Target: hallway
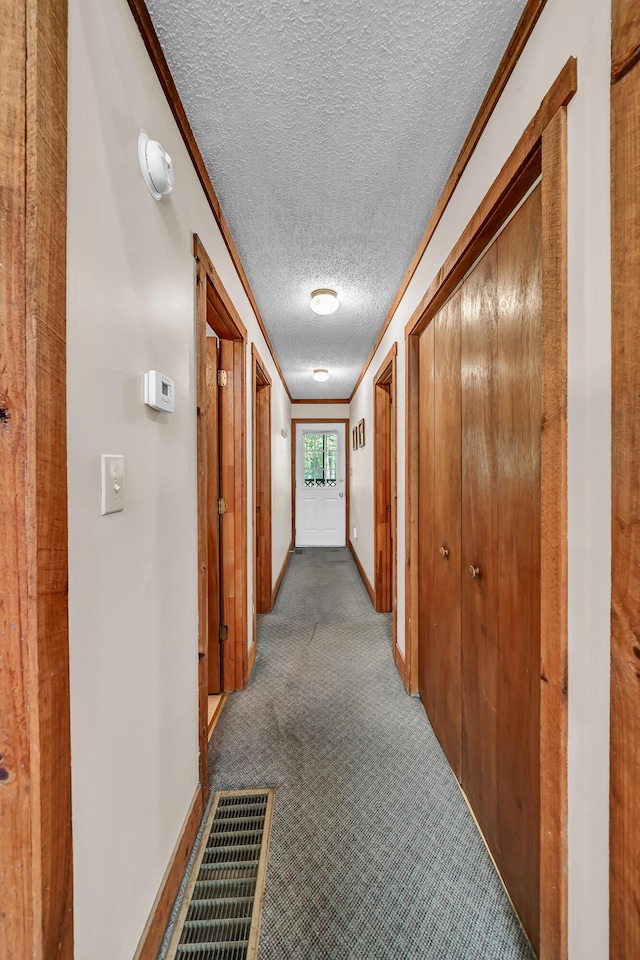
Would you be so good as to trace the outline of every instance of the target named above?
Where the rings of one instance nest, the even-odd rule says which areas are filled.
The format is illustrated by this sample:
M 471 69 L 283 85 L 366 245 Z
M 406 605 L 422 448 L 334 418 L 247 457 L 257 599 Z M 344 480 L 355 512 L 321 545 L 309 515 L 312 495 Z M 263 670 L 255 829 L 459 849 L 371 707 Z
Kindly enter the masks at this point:
M 259 958 L 349 958 L 365 960 L 529 958 L 530 950 L 419 700 L 406 696 L 391 656 L 391 615 L 374 613 L 348 549 L 308 548 L 301 554 L 293 554 L 274 613 L 259 618 L 259 647 L 256 665 L 247 691 L 229 697 L 209 748 L 213 790 L 271 785 L 277 787 Z

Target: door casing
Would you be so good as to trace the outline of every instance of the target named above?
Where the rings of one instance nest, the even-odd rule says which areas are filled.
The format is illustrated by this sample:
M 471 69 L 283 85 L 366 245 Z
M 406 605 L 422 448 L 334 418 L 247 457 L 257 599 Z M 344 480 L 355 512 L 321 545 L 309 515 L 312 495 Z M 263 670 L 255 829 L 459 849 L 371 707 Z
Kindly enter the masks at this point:
M 393 640 L 395 649 L 397 623 L 396 610 L 397 584 L 397 519 L 397 458 L 396 373 L 397 343 L 394 343 L 382 363 L 373 380 L 374 392 L 374 505 L 375 609 L 379 612 L 393 612 Z
M 272 507 L 271 484 L 271 389 L 272 381 L 254 344 L 252 344 L 252 401 L 253 471 L 253 519 L 254 569 L 253 573 L 254 597 L 253 642 L 257 642 L 256 613 L 269 613 L 272 608 Z
M 247 622 L 247 497 L 245 435 L 246 414 L 245 377 L 247 332 L 199 237 L 194 235 L 193 248 L 196 265 L 196 342 L 197 420 L 198 528 L 198 611 L 199 615 L 198 656 L 200 782 L 204 792 L 208 790 L 208 747 L 207 730 L 209 641 L 208 632 L 208 551 L 209 511 L 218 507 L 208 502 L 207 414 L 209 399 L 206 375 L 206 327 L 208 322 L 220 340 L 220 368 L 227 372 L 227 383 L 219 395 L 220 496 L 229 504 L 220 524 L 220 577 L 221 621 L 228 629 L 228 639 L 222 642 L 222 677 L 225 690 L 243 689 L 248 679 Z
M 292 544 L 296 543 L 296 450 L 297 426 L 305 423 L 334 424 L 345 424 L 345 495 L 346 499 L 345 522 L 345 544 L 349 544 L 348 538 L 350 511 L 350 467 L 348 433 L 349 420 L 340 418 L 296 418 L 291 420 L 291 479 L 292 501 Z

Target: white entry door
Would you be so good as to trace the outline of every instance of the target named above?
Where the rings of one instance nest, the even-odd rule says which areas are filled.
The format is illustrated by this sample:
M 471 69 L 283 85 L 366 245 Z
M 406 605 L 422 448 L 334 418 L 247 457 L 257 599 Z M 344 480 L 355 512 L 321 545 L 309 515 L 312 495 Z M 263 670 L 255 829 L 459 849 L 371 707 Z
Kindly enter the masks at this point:
M 314 424 L 299 424 L 296 428 L 296 546 L 346 546 L 346 537 L 345 424 L 318 423 Z

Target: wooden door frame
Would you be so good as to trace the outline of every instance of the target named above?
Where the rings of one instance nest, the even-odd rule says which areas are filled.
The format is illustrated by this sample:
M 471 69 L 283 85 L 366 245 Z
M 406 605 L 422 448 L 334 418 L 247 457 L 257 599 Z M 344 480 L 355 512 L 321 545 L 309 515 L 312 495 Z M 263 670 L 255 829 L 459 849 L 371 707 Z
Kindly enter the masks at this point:
M 224 690 L 243 689 L 248 679 L 247 620 L 247 556 L 246 551 L 247 517 L 246 464 L 246 413 L 245 380 L 247 332 L 199 237 L 193 234 L 193 252 L 196 264 L 196 351 L 197 419 L 198 585 L 198 647 L 199 757 L 201 790 L 205 799 L 208 792 L 208 749 L 207 726 L 208 691 L 207 676 L 208 654 L 208 583 L 207 429 L 206 338 L 208 298 L 216 317 L 214 331 L 222 342 L 231 342 L 233 360 L 229 387 L 233 392 L 233 424 L 220 425 L 220 496 L 227 499 L 230 507 L 221 524 L 221 552 L 232 574 L 221 577 L 221 607 L 230 634 L 222 650 L 222 677 Z
M 252 365 L 252 404 L 253 496 L 253 564 L 253 646 L 257 641 L 256 613 L 269 613 L 272 608 L 272 508 L 271 483 L 271 392 L 272 380 L 254 343 L 251 344 Z M 261 419 L 258 415 L 258 393 L 266 393 L 268 406 L 266 437 L 267 456 L 265 457 L 266 463 L 262 464 L 266 481 L 267 494 L 260 505 L 263 530 L 267 529 L 268 533 L 264 559 L 267 570 L 262 572 L 263 578 L 268 575 L 267 588 L 259 583 L 257 572 L 257 560 L 258 552 L 257 511 L 258 467 L 260 442 L 266 439 L 259 434 Z
M 4 227 L 0 239 L 0 357 L 0 477 L 4 494 L 0 508 L 0 659 L 0 813 L 4 844 L 0 891 L 3 913 L 2 952 L 11 957 L 54 957 L 71 960 L 73 953 L 73 864 L 71 814 L 71 752 L 69 676 L 66 361 L 67 105 L 67 3 L 62 0 L 22 0 L 3 4 L 3 67 L 0 79 L 0 210 Z
M 396 401 L 397 379 L 397 343 L 393 343 L 373 379 L 374 399 L 374 554 L 377 559 L 379 552 L 379 541 L 378 524 L 381 518 L 382 503 L 378 503 L 377 491 L 378 487 L 377 479 L 380 474 L 382 459 L 388 453 L 382 446 L 380 401 L 384 399 L 379 395 L 383 393 L 390 397 L 390 427 L 389 446 L 390 468 L 390 498 L 391 514 L 389 519 L 391 532 L 392 550 L 389 575 L 390 579 L 391 609 L 393 616 L 393 649 L 396 646 L 397 612 L 397 412 Z M 384 587 L 381 573 L 376 560 L 374 578 L 375 608 L 378 612 L 383 609 L 382 594 Z M 389 394 L 382 388 L 389 387 Z
M 612 404 L 611 471 L 611 618 L 609 840 L 609 957 L 637 956 L 640 942 L 640 918 L 637 907 L 640 890 L 637 855 L 640 842 L 638 811 L 640 780 L 638 761 L 640 746 L 639 593 L 637 576 L 633 576 L 640 556 L 640 498 L 637 475 L 640 429 L 640 414 L 637 401 L 640 342 L 637 325 L 637 308 L 640 291 L 640 243 L 637 224 L 640 201 L 640 178 L 637 171 L 638 89 L 640 82 L 640 26 L 638 1 L 612 0 L 612 21 L 610 113 L 611 201 L 611 332 L 612 354 L 611 382 Z
M 418 389 L 419 385 L 418 338 L 447 300 L 504 221 L 541 175 L 542 179 L 542 362 L 541 517 L 540 786 L 541 792 L 540 869 L 540 957 L 561 960 L 567 956 L 567 456 L 566 427 L 567 333 L 567 192 L 566 107 L 577 90 L 577 62 L 570 58 L 541 104 L 537 112 L 405 327 L 406 365 L 406 581 L 405 660 L 398 650 L 397 660 L 408 692 L 418 692 Z
M 291 463 L 292 513 L 292 542 L 295 548 L 296 536 L 296 450 L 297 425 L 307 423 L 330 424 L 345 424 L 345 495 L 346 499 L 345 522 L 345 546 L 349 546 L 350 494 L 350 454 L 348 428 L 350 422 L 348 418 L 296 418 L 291 420 Z

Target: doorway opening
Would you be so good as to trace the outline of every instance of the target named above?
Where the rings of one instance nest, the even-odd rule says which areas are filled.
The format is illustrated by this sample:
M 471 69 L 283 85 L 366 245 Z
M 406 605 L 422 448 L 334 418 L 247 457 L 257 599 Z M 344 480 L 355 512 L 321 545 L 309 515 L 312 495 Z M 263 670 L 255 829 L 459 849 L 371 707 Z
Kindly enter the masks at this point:
M 271 612 L 272 606 L 272 520 L 271 497 L 271 387 L 272 381 L 258 352 L 252 343 L 253 446 L 254 536 L 254 591 L 255 603 L 253 645 L 257 642 L 255 614 Z
M 248 679 L 247 634 L 247 515 L 245 435 L 246 407 L 245 386 L 246 330 L 198 236 L 194 234 L 194 255 L 196 262 L 196 355 L 197 401 L 198 512 L 199 716 L 200 782 L 206 795 L 208 781 L 207 760 L 208 696 L 225 691 L 243 689 Z
M 394 343 L 374 378 L 374 502 L 375 608 L 377 612 L 394 612 L 394 647 L 396 630 L 395 616 L 396 608 L 396 517 L 397 497 L 396 484 L 397 468 L 396 435 L 396 368 L 397 344 Z
M 309 419 L 292 419 L 292 539 L 296 547 L 327 546 L 346 547 L 349 516 L 349 452 L 346 440 L 348 419 L 332 419 L 320 421 Z

